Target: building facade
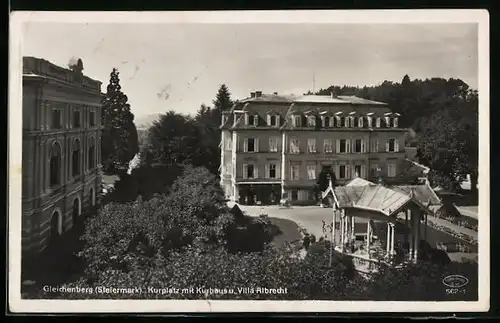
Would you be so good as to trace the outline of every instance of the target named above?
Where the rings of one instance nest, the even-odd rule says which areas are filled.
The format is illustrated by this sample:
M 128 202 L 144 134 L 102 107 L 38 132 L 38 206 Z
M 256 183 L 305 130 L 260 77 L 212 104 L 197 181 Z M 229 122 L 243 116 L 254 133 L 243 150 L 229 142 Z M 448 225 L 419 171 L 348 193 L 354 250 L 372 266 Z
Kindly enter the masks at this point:
M 230 111 L 224 113 L 222 117 L 221 134 L 221 184 L 228 199 L 244 204 L 274 204 L 285 198 L 295 204 L 307 204 L 315 202 L 316 196 L 314 189 L 321 171 L 326 168 L 335 173 L 338 185 L 343 185 L 356 176 L 370 180 L 377 180 L 381 178 L 388 183 L 397 181 L 407 162 L 405 148 L 407 129 L 400 128 L 398 124 L 399 114 L 390 112 L 387 104 L 368 100 L 353 96 L 320 96 L 316 95 L 286 96 L 275 94 L 268 95 L 261 92 L 252 92 L 250 97 L 237 102 Z
M 32 255 L 44 249 L 51 243 L 57 243 L 57 237 L 69 230 L 78 219 L 85 207 L 95 205 L 99 199 L 102 173 L 101 166 L 101 82 L 84 76 L 82 72 L 83 66 L 81 59 L 74 63 L 70 69 L 59 67 L 43 59 L 32 57 L 23 57 L 23 138 L 22 157 L 23 161 L 22 178 L 22 246 L 23 254 Z

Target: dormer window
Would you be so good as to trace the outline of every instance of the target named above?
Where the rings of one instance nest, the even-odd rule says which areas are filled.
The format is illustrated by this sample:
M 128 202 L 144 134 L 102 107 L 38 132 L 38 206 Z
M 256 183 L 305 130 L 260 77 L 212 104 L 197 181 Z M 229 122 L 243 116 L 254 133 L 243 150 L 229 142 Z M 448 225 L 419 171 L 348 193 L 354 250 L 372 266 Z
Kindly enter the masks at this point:
M 347 128 L 351 127 L 350 126 L 350 119 L 352 118 L 348 117 L 345 117 L 344 123 L 345 122 L 344 126 Z
M 376 119 L 376 128 L 380 128 L 381 123 L 381 119 L 382 118 L 378 117 Z
M 312 115 L 311 115 L 307 117 L 308 122 L 308 126 L 311 127 L 315 127 L 316 125 L 316 117 Z
M 359 117 L 358 122 L 358 126 L 359 128 L 363 128 L 364 122 L 363 117 Z
M 356 127 L 358 126 L 359 118 L 357 117 L 352 117 L 351 126 L 352 127 Z
M 300 127 L 301 125 L 301 116 L 299 115 L 294 115 L 292 116 L 293 124 L 296 127 Z
M 387 128 L 391 127 L 391 120 L 390 116 L 385 116 L 385 124 Z
M 267 118 L 267 122 L 269 126 L 279 126 L 279 115 L 273 114 L 268 114 Z
M 328 119 L 328 126 L 330 127 L 334 127 L 335 119 L 333 116 L 327 117 Z
M 250 126 L 257 126 L 258 124 L 258 115 L 248 115 L 247 113 L 246 118 L 246 124 Z
M 343 125 L 343 117 L 341 116 L 337 116 L 336 119 L 337 119 L 337 123 L 338 127 L 342 127 Z

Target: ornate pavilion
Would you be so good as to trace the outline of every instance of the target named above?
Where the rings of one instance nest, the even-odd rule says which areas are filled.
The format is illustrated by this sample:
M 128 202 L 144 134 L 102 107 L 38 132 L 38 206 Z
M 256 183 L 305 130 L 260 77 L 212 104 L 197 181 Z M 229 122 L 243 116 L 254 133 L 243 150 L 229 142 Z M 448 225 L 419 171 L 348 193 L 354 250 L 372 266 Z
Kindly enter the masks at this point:
M 331 199 L 333 207 L 333 223 L 340 224 L 337 230 L 331 230 L 331 240 L 336 251 L 351 255 L 356 266 L 361 271 L 370 271 L 374 269 L 373 264 L 381 260 L 387 263 L 397 264 L 408 261 L 417 261 L 419 252 L 420 241 L 427 239 L 427 214 L 435 214 L 442 206 L 440 200 L 428 184 L 416 185 L 404 185 L 387 187 L 381 184 L 376 184 L 360 178 L 356 178 L 344 186 L 333 187 L 331 183 L 328 189 L 323 192 L 321 197 Z M 360 224 L 362 229 L 366 222 L 366 229 L 360 230 Z

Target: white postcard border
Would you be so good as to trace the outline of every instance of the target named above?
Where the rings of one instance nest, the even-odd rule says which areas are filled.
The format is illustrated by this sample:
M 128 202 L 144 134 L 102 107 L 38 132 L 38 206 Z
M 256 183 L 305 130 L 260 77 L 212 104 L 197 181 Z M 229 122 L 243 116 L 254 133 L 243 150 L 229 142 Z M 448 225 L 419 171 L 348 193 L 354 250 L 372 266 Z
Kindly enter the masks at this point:
M 16 313 L 29 313 L 129 312 L 137 313 L 160 312 L 335 312 L 476 312 L 489 310 L 490 288 L 490 239 L 489 127 L 489 15 L 487 10 L 445 9 L 431 10 L 334 10 L 268 11 L 154 12 L 13 12 L 10 17 L 9 88 L 8 194 L 9 202 L 8 228 L 9 310 Z M 479 121 L 479 182 L 481 186 L 479 192 L 479 300 L 475 302 L 396 302 L 374 301 L 272 301 L 186 300 L 23 300 L 20 293 L 21 249 L 21 233 L 22 135 L 22 24 L 36 22 L 98 23 L 180 23 L 316 23 L 355 24 L 440 23 L 478 23 L 478 65 Z

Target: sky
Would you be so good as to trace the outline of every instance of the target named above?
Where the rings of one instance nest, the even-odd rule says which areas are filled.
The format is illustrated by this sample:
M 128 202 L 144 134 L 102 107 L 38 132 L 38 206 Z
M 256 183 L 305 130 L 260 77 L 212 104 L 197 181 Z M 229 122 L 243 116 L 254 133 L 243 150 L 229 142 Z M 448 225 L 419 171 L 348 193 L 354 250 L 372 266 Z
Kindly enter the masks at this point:
M 105 92 L 111 70 L 115 66 L 120 72 L 122 91 L 128 96 L 132 111 L 137 118 L 170 110 L 194 115 L 202 103 L 210 105 L 222 82 L 227 85 L 234 100 L 248 97 L 250 92 L 259 90 L 265 93 L 300 94 L 313 89 L 325 88 L 331 85 L 377 85 L 386 80 L 400 82 L 406 73 L 411 79 L 437 77 L 462 79 L 473 88 L 478 87 L 478 33 L 477 24 L 308 24 L 173 24 L 63 23 L 31 22 L 23 26 L 23 55 L 41 57 L 65 68 L 72 57 L 82 58 L 85 75 L 103 82 L 102 91 Z

